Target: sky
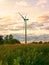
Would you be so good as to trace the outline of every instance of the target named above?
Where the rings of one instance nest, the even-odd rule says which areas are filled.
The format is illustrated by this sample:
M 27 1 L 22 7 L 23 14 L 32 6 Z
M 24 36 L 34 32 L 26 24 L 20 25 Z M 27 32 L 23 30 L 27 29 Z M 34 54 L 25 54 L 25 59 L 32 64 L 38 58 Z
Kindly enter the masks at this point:
M 24 33 L 25 35 L 24 29 L 25 27 L 24 22 L 20 15 L 17 13 L 20 12 L 23 16 L 27 16 L 28 19 L 29 17 L 29 21 L 27 21 L 27 33 L 28 39 L 29 41 L 36 40 L 42 40 L 40 39 L 44 40 L 48 40 L 49 38 L 49 0 L 0 0 L 0 35 L 14 34 L 15 35 L 16 33 L 16 39 L 17 37 L 20 41 L 24 41 Z

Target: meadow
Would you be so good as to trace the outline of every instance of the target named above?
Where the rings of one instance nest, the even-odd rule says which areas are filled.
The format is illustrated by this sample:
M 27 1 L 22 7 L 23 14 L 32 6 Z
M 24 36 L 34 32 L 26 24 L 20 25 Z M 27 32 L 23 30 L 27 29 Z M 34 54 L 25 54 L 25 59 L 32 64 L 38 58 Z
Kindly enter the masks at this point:
M 49 65 L 49 44 L 3 44 L 5 45 L 0 45 L 0 65 Z

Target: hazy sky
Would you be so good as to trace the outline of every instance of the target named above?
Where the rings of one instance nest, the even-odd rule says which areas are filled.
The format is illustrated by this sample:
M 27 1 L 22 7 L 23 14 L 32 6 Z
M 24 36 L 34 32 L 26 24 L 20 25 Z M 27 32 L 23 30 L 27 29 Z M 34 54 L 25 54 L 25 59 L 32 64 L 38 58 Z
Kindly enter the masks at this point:
M 0 34 L 12 34 L 10 33 L 15 34 L 24 35 L 24 22 L 18 13 L 19 11 L 24 17 L 26 14 L 27 18 L 29 18 L 29 21 L 27 22 L 28 24 L 28 34 L 27 32 L 28 36 L 37 36 L 49 34 L 49 0 L 0 0 Z

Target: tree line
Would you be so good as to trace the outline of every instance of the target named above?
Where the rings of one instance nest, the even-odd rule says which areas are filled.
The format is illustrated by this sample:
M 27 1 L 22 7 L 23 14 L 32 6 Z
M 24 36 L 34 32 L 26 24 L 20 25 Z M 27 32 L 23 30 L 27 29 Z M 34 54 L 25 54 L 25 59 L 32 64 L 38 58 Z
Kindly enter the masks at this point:
M 2 35 L 0 35 L 0 44 L 20 44 L 20 41 L 14 38 L 12 34 L 8 35 L 5 36 L 5 37 Z
M 38 42 L 34 41 L 31 43 L 36 44 L 49 44 L 49 41 L 43 41 L 45 42 L 41 41 Z

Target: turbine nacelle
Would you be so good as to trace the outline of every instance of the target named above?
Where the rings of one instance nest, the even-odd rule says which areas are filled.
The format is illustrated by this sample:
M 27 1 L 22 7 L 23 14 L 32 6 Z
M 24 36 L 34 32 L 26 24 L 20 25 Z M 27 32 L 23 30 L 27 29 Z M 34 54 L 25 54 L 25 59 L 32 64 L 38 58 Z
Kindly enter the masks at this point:
M 25 17 L 23 16 L 18 12 L 20 16 L 21 16 L 24 21 L 28 21 L 30 19 L 26 18 L 26 15 Z
M 25 15 L 24 20 L 24 21 L 28 21 L 29 20 Z
M 24 19 L 24 21 L 28 21 L 30 19 Z

